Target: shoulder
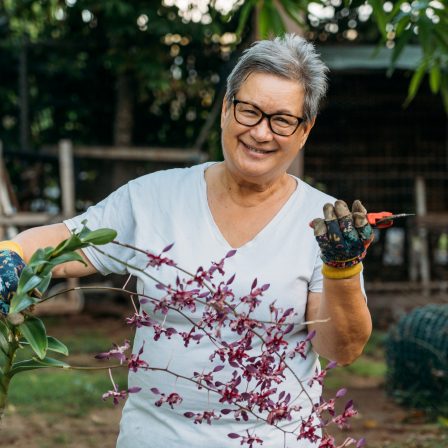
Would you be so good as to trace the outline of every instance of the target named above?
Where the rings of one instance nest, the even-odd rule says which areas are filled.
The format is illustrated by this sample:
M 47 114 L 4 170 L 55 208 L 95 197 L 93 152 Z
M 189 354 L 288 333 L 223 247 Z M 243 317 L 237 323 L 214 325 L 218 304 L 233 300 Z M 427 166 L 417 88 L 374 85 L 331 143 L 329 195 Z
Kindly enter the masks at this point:
M 179 190 L 179 188 L 186 189 L 193 186 L 203 174 L 204 170 L 211 163 L 209 162 L 186 168 L 176 168 L 157 171 L 137 178 L 129 182 L 128 185 L 131 194 L 137 194 L 143 191 L 147 192 L 156 191 L 161 191 L 166 192 Z
M 336 200 L 336 198 L 328 194 L 321 191 L 302 180 L 298 179 L 299 184 L 297 188 L 302 189 L 302 196 L 301 194 L 302 199 L 307 206 L 312 207 L 318 207 L 322 208 L 326 203 L 334 203 Z

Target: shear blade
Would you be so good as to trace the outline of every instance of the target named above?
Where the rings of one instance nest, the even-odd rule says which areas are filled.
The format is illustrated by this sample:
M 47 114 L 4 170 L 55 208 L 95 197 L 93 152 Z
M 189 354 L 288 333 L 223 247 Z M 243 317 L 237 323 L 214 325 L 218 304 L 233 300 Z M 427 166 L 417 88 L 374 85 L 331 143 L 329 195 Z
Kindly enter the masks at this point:
M 413 216 L 415 216 L 415 214 L 405 213 L 400 213 L 402 214 L 397 214 L 388 216 L 377 221 L 376 220 L 376 225 L 383 223 L 384 223 L 398 219 Z

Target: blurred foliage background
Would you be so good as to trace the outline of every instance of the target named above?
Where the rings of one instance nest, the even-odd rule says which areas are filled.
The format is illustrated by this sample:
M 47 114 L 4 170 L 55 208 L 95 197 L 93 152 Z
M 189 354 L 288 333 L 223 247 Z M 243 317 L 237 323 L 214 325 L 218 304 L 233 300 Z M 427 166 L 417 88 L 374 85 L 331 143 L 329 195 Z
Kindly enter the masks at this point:
M 204 113 L 212 104 L 223 63 L 229 58 L 232 41 L 225 33 L 232 25 L 230 20 L 216 13 L 216 19 L 206 24 L 184 23 L 176 12 L 176 8 L 162 6 L 158 1 L 56 1 L 7 1 L 0 6 L 0 46 L 1 83 L 0 88 L 2 129 L 0 137 L 8 148 L 29 149 L 68 138 L 79 144 L 163 145 L 186 146 L 192 143 L 198 124 L 204 120 Z M 20 131 L 20 110 L 27 115 L 28 126 Z M 23 72 L 25 85 L 20 85 Z
M 409 99 L 415 95 L 424 76 L 428 73 L 432 91 L 443 95 L 447 105 L 448 14 L 443 3 L 436 1 L 362 1 L 324 0 L 320 1 L 288 0 L 187 0 L 137 0 L 130 2 L 123 0 L 4 0 L 0 5 L 0 138 L 8 149 L 28 150 L 69 137 L 75 144 L 128 145 L 187 147 L 193 144 L 231 68 L 230 59 L 256 38 L 282 33 L 288 23 L 300 28 L 307 37 L 321 45 L 354 45 L 374 43 L 391 49 L 390 74 L 405 45 L 414 44 L 421 46 L 422 55 L 410 85 Z M 216 153 L 220 144 L 216 131 L 208 134 L 208 145 Z
M 388 75 L 393 76 L 397 61 L 409 46 L 418 50 L 402 80 L 388 86 L 386 80 L 373 79 L 374 84 L 391 99 L 398 83 L 403 102 L 409 103 L 421 89 L 439 96 L 448 111 L 448 15 L 445 2 L 433 0 L 410 1 L 343 0 L 134 0 L 4 0 L 0 5 L 0 134 L 9 175 L 21 210 L 59 212 L 60 196 L 57 160 L 43 151 L 47 145 L 55 145 L 62 139 L 69 139 L 76 145 L 118 147 L 194 148 L 203 150 L 211 160 L 221 158 L 219 123 L 218 118 L 227 75 L 240 53 L 256 39 L 281 34 L 287 29 L 299 32 L 315 43 L 322 52 L 327 48 L 373 46 L 371 60 L 386 49 L 389 60 Z M 77 210 L 83 210 L 123 182 L 123 177 L 117 174 L 121 167 L 101 160 L 84 160 L 77 158 L 76 163 Z M 347 143 L 347 122 L 350 118 L 346 110 L 339 110 L 341 98 L 330 99 L 333 107 L 319 124 L 322 128 L 315 130 L 317 144 L 329 134 L 325 123 L 334 123 L 331 136 Z M 339 80 L 345 80 L 349 89 L 355 91 L 365 80 L 349 76 L 335 76 L 331 85 L 338 87 Z M 165 167 L 164 163 L 156 164 L 135 163 L 131 177 Z M 386 117 L 381 123 L 392 126 L 396 116 L 388 117 L 383 104 L 376 115 Z M 321 144 L 333 152 L 332 144 L 325 141 Z M 318 156 L 330 160 L 324 150 Z M 310 168 L 309 175 L 317 176 L 317 171 Z

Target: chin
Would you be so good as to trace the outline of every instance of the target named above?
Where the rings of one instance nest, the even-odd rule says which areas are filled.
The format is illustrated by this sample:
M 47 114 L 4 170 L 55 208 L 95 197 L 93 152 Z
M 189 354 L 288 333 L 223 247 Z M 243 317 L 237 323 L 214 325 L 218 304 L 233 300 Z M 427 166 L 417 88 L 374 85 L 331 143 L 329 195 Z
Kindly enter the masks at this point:
M 231 171 L 237 176 L 249 181 L 261 181 L 265 182 L 274 179 L 280 175 L 281 175 L 281 171 L 277 165 L 272 163 L 272 161 L 265 160 L 261 161 L 245 160 L 238 160 L 227 164 Z

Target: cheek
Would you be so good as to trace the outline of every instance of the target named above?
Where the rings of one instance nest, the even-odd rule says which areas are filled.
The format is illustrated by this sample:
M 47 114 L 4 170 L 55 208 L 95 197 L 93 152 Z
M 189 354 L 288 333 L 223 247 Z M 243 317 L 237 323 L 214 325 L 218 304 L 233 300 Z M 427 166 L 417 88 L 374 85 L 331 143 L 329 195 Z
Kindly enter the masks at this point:
M 307 138 L 307 134 L 302 132 L 295 138 L 294 142 L 295 148 L 299 150 L 302 148 L 305 143 Z
M 221 128 L 222 140 L 224 140 L 230 143 L 231 142 L 235 143 L 238 138 L 242 134 L 246 131 L 246 129 L 242 129 L 237 125 L 230 119 L 226 118 L 228 119 L 225 119 Z
M 282 143 L 281 145 L 285 151 L 286 154 L 289 154 L 297 152 L 301 147 L 302 141 L 300 140 L 302 139 L 298 137 Z
M 232 127 L 227 123 L 225 121 L 222 127 L 221 137 L 221 141 L 222 149 L 224 153 L 228 153 L 228 151 L 232 149 L 233 146 L 235 146 L 235 136 L 233 131 L 232 133 Z

